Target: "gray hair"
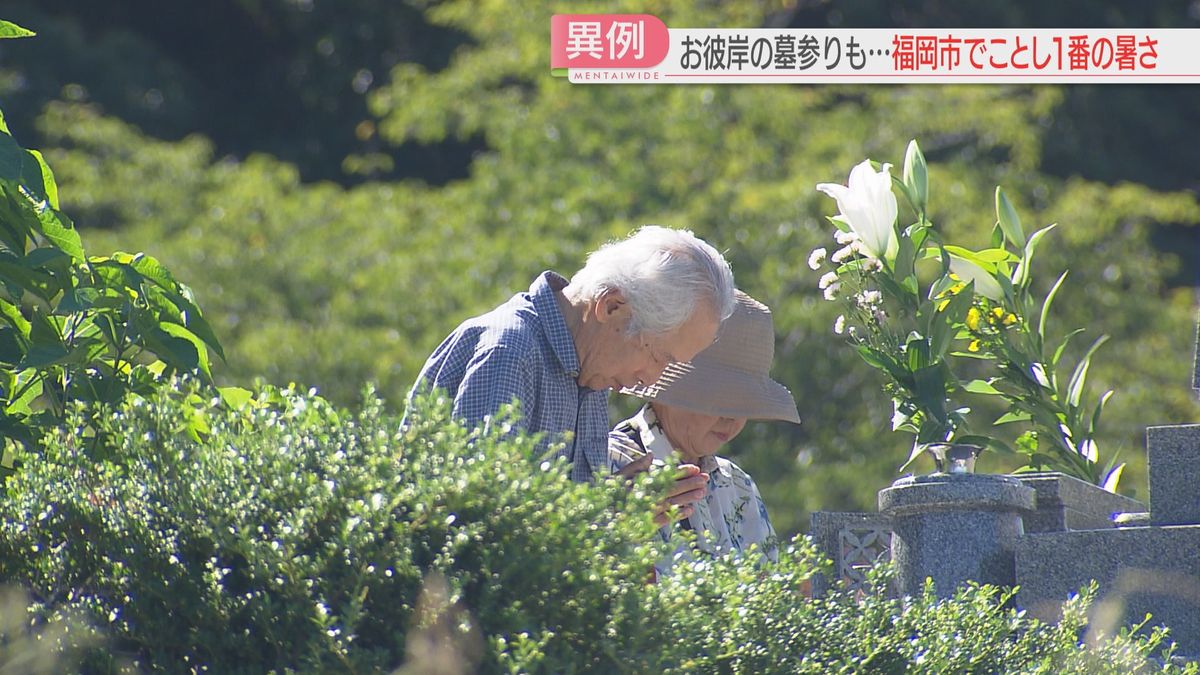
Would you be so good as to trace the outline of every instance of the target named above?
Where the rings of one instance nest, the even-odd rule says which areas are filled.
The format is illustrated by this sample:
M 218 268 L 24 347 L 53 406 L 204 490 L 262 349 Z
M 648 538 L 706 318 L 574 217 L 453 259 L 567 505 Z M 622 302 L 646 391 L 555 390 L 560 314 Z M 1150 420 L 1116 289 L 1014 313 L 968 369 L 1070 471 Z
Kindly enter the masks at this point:
M 730 265 L 714 247 L 689 232 L 647 224 L 626 239 L 606 244 L 589 255 L 584 267 L 573 276 L 563 293 L 573 302 L 598 300 L 606 291 L 619 290 L 625 297 L 633 314 L 628 334 L 660 334 L 676 329 L 691 317 L 699 301 L 708 301 L 722 321 L 732 314 L 734 307 L 734 282 Z

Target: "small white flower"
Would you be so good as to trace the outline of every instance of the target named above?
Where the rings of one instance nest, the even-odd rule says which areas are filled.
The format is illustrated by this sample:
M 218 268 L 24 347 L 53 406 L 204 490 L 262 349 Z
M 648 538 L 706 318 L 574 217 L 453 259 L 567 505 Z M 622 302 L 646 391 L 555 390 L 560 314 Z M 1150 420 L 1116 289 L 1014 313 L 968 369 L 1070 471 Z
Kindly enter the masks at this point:
M 812 251 L 808 260 L 808 266 L 814 271 L 819 269 L 827 254 L 827 250 L 822 247 L 815 249 Z
M 820 278 L 818 286 L 820 290 L 825 290 L 832 285 L 836 285 L 838 277 L 837 272 L 828 272 Z
M 829 301 L 837 300 L 837 293 L 840 289 L 840 284 L 835 282 L 824 289 L 824 298 Z
M 864 259 L 862 265 L 865 272 L 875 272 L 880 271 L 884 268 L 882 262 L 878 258 L 868 257 Z
M 856 339 L 858 338 L 857 329 L 853 326 L 848 327 L 848 333 L 851 338 Z
M 882 309 L 876 309 L 874 313 L 874 317 L 877 322 L 881 324 L 885 323 L 888 317 L 887 313 Z
M 834 233 L 835 242 L 842 245 L 847 245 L 859 240 L 858 235 L 853 232 L 846 232 L 839 230 Z
M 833 329 L 836 335 L 842 335 L 845 331 L 845 325 L 846 321 L 844 315 L 839 315 L 836 320 Z
M 858 305 L 865 309 L 881 302 L 883 300 L 880 292 L 876 290 L 864 290 L 855 296 L 855 300 Z
M 834 263 L 839 265 L 851 257 L 855 253 L 853 246 L 846 246 L 838 250 L 831 256 L 830 260 Z

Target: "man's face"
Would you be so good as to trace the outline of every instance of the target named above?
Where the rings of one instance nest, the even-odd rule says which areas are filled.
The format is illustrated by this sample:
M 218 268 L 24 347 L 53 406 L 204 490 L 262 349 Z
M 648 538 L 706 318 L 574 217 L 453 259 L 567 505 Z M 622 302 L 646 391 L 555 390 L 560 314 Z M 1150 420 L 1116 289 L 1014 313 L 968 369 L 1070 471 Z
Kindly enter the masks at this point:
M 655 382 L 669 363 L 689 361 L 715 341 L 720 323 L 715 311 L 708 302 L 700 302 L 690 318 L 676 329 L 667 333 L 654 335 L 626 335 L 631 316 L 628 305 L 618 292 L 605 295 L 589 311 L 590 329 L 583 331 L 577 343 L 581 364 L 579 383 L 593 389 L 617 389 Z

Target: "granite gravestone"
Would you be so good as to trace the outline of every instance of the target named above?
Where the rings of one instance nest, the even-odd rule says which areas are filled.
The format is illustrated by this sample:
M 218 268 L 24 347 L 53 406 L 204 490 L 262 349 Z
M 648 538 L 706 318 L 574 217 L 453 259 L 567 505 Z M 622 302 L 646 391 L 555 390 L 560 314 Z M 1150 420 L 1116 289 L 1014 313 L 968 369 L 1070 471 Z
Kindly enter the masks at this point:
M 1062 602 L 1094 579 L 1100 584 L 1099 611 L 1093 613 L 1093 622 L 1103 620 L 1110 624 L 1098 627 L 1108 631 L 1140 621 L 1149 613 L 1152 625 L 1166 625 L 1181 654 L 1200 657 L 1200 489 L 1200 424 L 1149 427 L 1146 431 L 1150 489 L 1149 514 L 1128 514 L 1119 520 L 1125 527 L 1084 531 L 1027 534 L 1019 540 L 1016 551 L 1017 603 L 1033 616 L 1050 622 L 1060 616 Z M 1198 339 L 1192 386 L 1200 390 L 1200 343 Z

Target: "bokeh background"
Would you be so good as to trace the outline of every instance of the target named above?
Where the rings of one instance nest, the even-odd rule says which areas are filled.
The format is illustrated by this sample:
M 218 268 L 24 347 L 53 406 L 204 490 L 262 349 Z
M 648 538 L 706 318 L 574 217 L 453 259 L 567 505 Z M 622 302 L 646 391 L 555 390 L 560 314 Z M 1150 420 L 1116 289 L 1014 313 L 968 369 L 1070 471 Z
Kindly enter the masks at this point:
M 830 331 L 837 308 L 822 301 L 806 259 L 812 247 L 830 245 L 832 201 L 813 191 L 817 182 L 841 182 L 864 156 L 901 165 L 906 141 L 917 137 L 930 162 L 932 219 L 951 237 L 982 247 L 991 231 L 993 186 L 1003 184 L 1028 228 L 1060 223 L 1041 250 L 1037 273 L 1042 293 L 1063 268 L 1072 271 L 1056 307 L 1055 334 L 1086 326 L 1077 353 L 1100 333 L 1113 336 L 1092 365 L 1093 396 L 1114 387 L 1100 452 L 1129 460 L 1122 491 L 1145 500 L 1144 426 L 1200 419 L 1190 380 L 1200 262 L 1200 86 L 574 86 L 549 74 L 549 19 L 552 13 L 646 12 L 676 27 L 995 27 L 1200 27 L 1200 3 L 1183 0 L 1078 0 L 1017 2 L 747 1 L 562 3 L 486 0 L 215 0 L 200 2 L 9 0 L 2 15 L 40 34 L 0 45 L 0 107 L 19 142 L 44 151 L 61 185 L 62 202 L 92 253 L 144 250 L 158 257 L 196 292 L 230 359 L 214 368 L 221 384 L 298 382 L 350 407 L 370 380 L 397 410 L 427 353 L 462 319 L 499 304 L 547 268 L 570 274 L 593 247 L 648 222 L 690 228 L 728 253 L 740 286 L 774 308 L 778 340 L 774 375 L 796 393 L 804 425 L 751 424 L 728 452 L 757 478 L 781 534 L 804 531 L 811 510 L 873 509 L 876 491 L 896 478 L 910 441 L 889 431 L 891 407 L 875 374 Z M 1004 471 L 1013 461 L 991 455 L 980 470 Z M 614 417 L 635 407 L 632 401 L 614 400 Z

